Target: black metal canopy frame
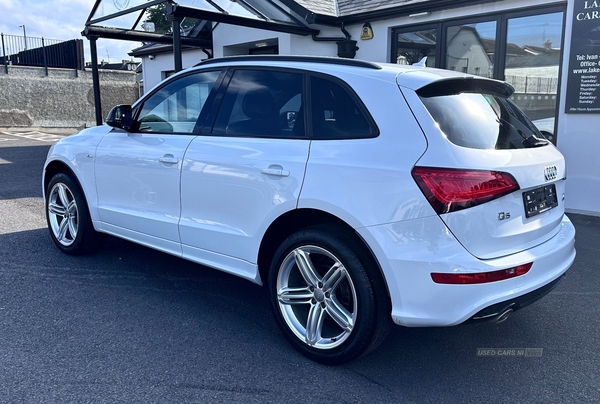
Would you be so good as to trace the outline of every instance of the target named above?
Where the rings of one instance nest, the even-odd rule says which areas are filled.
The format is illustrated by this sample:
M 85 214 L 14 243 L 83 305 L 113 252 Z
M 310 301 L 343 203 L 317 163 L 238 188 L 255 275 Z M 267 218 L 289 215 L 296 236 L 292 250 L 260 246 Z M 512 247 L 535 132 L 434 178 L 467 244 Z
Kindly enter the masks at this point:
M 357 51 L 356 41 L 352 41 L 349 33 L 345 30 L 344 25 L 354 24 L 369 20 L 387 19 L 392 16 L 409 15 L 415 12 L 427 12 L 489 2 L 486 0 L 442 0 L 414 1 L 408 0 L 395 2 L 383 1 L 378 7 L 365 6 L 359 11 L 343 15 L 327 15 L 312 11 L 298 0 L 176 0 L 96 0 L 86 23 L 82 34 L 90 40 L 94 86 L 94 93 L 97 125 L 102 123 L 96 41 L 99 38 L 172 44 L 173 48 L 175 72 L 182 69 L 182 60 L 181 49 L 182 45 L 201 48 L 210 57 L 211 53 L 205 49 L 212 48 L 212 31 L 202 30 L 209 23 L 222 23 L 300 35 L 311 35 L 314 41 L 329 41 L 336 42 L 338 46 L 338 57 L 353 58 Z M 144 25 L 143 20 L 148 9 L 159 6 L 165 4 L 165 13 L 172 24 L 172 34 L 153 33 L 150 27 Z M 313 24 L 340 27 L 345 37 L 318 37 L 319 31 L 309 26 Z M 199 20 L 198 29 L 182 30 L 182 22 L 189 18 Z M 199 38 L 195 36 L 200 32 L 208 33 L 209 38 Z
M 177 3 L 173 0 L 96 0 L 81 35 L 86 37 L 90 42 L 96 123 L 100 126 L 103 122 L 101 106 L 97 51 L 96 41 L 100 38 L 169 44 L 173 44 L 174 60 L 174 68 L 176 72 L 182 70 L 182 45 L 204 49 L 212 47 L 212 38 L 205 39 L 192 36 L 193 29 L 182 35 L 181 23 L 184 19 L 191 18 L 203 21 L 210 21 L 300 35 L 311 35 L 315 38 L 319 31 L 308 27 L 308 23 L 299 15 L 277 0 L 199 0 L 181 0 Z M 172 34 L 148 32 L 142 21 L 148 9 L 166 3 L 166 15 L 172 23 Z

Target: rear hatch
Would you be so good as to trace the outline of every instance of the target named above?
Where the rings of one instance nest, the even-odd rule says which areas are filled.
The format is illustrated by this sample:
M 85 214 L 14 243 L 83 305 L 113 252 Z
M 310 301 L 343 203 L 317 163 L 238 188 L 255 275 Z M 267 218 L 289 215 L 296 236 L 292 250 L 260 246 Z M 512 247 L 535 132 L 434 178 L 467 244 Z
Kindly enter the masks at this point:
M 558 233 L 564 212 L 565 164 L 563 156 L 539 131 L 535 126 L 509 98 L 513 90 L 510 85 L 498 81 L 474 77 L 444 78 L 414 90 L 400 87 L 407 99 L 428 140 L 428 148 L 413 170 L 413 176 L 429 202 L 461 244 L 473 255 L 483 260 L 515 253 L 543 243 Z

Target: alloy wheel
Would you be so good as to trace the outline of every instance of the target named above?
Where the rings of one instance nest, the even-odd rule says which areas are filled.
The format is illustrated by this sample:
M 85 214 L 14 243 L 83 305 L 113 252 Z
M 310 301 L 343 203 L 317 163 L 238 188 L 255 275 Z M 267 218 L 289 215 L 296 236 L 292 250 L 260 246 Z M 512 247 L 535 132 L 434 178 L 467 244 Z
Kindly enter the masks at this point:
M 57 241 L 64 246 L 69 246 L 73 244 L 77 236 L 79 226 L 78 207 L 72 192 L 64 183 L 56 183 L 52 188 L 49 194 L 48 211 L 49 222 L 52 233 Z
M 351 277 L 341 261 L 330 252 L 323 248 L 310 245 L 297 247 L 290 252 L 283 261 L 279 269 L 276 289 L 279 308 L 285 321 L 293 333 L 308 346 L 319 349 L 331 349 L 339 346 L 345 342 L 355 327 L 357 316 L 357 294 Z

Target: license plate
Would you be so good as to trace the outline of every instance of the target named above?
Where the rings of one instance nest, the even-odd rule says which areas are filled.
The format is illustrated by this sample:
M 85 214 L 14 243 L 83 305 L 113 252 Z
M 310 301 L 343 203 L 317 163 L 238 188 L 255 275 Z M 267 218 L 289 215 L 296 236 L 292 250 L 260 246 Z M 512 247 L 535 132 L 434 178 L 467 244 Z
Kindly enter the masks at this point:
M 540 214 L 558 206 L 558 200 L 556 192 L 555 184 L 549 185 L 534 189 L 523 193 L 523 198 L 526 216 L 528 218 Z

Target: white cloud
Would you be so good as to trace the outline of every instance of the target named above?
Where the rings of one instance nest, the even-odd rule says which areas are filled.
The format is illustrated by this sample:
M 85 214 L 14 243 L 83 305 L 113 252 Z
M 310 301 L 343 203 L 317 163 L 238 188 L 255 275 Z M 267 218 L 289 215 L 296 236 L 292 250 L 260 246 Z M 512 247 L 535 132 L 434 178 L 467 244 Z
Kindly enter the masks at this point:
M 11 10 L 13 7 L 14 9 L 14 2 L 11 0 L 0 0 L 0 9 L 2 9 L 4 11 Z

